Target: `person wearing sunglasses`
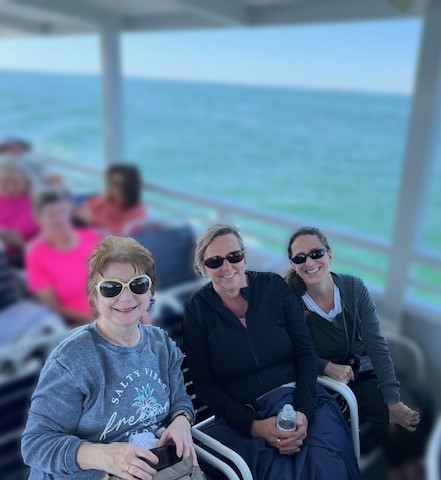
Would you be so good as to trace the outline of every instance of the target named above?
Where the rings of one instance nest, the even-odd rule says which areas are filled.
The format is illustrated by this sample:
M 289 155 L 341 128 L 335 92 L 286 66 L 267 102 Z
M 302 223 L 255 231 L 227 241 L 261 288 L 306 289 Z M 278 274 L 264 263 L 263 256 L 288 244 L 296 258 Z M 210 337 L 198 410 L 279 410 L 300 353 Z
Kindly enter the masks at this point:
M 206 432 L 239 453 L 249 465 L 254 479 L 298 479 L 302 478 L 359 479 L 360 475 L 350 438 L 342 414 L 335 400 L 323 389 L 316 385 L 317 368 L 315 351 L 300 303 L 283 279 L 277 274 L 248 271 L 245 267 L 245 245 L 236 226 L 219 224 L 208 229 L 197 242 L 194 265 L 197 272 L 211 280 L 187 301 L 184 313 L 183 338 L 190 371 L 197 394 L 216 416 L 216 422 Z M 296 430 L 288 432 L 276 429 L 276 415 L 286 402 L 293 404 L 297 412 Z M 332 478 L 328 474 L 330 469 L 336 474 Z
M 96 321 L 77 329 L 53 351 L 46 361 L 30 406 L 28 421 L 22 437 L 22 452 L 25 463 L 31 467 L 29 479 L 60 479 L 70 478 L 89 480 L 106 478 L 110 475 L 126 480 L 150 480 L 156 471 L 152 465 L 158 464 L 158 458 L 150 450 L 130 441 L 142 434 L 154 434 L 160 439 L 156 446 L 161 447 L 173 439 L 178 457 L 192 457 L 193 464 L 198 465 L 190 431 L 194 415 L 191 399 L 185 389 L 181 368 L 183 354 L 162 329 L 141 323 L 141 319 L 150 306 L 156 285 L 156 272 L 154 260 L 150 252 L 132 238 L 108 236 L 99 243 L 89 260 L 87 291 Z
M 380 330 L 380 323 L 373 300 L 361 279 L 348 275 L 331 273 L 330 269 L 333 253 L 326 237 L 318 228 L 304 227 L 297 230 L 290 238 L 287 249 L 292 268 L 285 278 L 298 296 L 302 298 L 308 324 L 319 356 L 318 369 L 320 375 L 325 375 L 349 385 L 357 399 L 361 417 L 377 429 L 384 429 L 388 423 L 396 423 L 410 431 L 415 431 L 420 419 L 419 413 L 406 406 L 400 399 L 400 390 L 387 344 Z

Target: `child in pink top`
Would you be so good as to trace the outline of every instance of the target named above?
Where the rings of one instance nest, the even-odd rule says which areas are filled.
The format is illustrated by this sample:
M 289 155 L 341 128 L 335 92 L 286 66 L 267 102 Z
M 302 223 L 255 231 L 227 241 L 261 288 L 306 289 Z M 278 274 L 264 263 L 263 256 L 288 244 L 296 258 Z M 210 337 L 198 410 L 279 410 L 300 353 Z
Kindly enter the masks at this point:
M 28 282 L 30 290 L 35 292 L 47 288 L 53 289 L 60 304 L 65 308 L 75 311 L 92 319 L 92 313 L 89 303 L 86 289 L 88 269 L 88 259 L 101 238 L 95 231 L 87 229 L 79 229 L 75 231 L 78 236 L 78 243 L 72 248 L 63 250 L 55 248 L 45 238 L 40 238 L 34 241 L 28 250 L 26 259 L 28 276 Z
M 87 284 L 88 258 L 94 250 L 101 238 L 95 231 L 87 229 L 75 229 L 72 220 L 72 204 L 70 194 L 65 189 L 58 187 L 49 188 L 40 190 L 35 198 L 34 207 L 41 230 L 41 235 L 29 245 L 26 254 L 26 264 L 28 283 L 29 288 L 41 302 L 56 310 L 72 327 L 87 323 L 92 320 L 92 312 L 88 303 Z

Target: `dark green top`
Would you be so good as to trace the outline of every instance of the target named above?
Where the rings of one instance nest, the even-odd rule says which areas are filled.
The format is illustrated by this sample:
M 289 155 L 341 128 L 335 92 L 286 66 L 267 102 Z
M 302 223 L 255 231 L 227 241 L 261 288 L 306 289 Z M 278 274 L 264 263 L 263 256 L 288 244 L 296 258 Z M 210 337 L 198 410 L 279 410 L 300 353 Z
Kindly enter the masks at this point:
M 343 313 L 336 317 L 335 326 L 328 320 L 316 315 L 314 324 L 312 317 L 308 322 L 319 355 L 318 368 L 319 374 L 323 375 L 326 365 L 330 362 L 339 363 L 339 359 L 343 359 L 348 351 L 360 355 L 366 354 L 370 357 L 385 403 L 396 402 L 400 400 L 399 383 L 396 378 L 394 367 L 385 338 L 380 330 L 380 320 L 377 314 L 375 305 L 366 287 L 361 279 L 350 275 L 332 273 L 333 281 L 340 291 Z M 349 342 L 346 342 L 343 323 L 343 314 L 346 321 Z

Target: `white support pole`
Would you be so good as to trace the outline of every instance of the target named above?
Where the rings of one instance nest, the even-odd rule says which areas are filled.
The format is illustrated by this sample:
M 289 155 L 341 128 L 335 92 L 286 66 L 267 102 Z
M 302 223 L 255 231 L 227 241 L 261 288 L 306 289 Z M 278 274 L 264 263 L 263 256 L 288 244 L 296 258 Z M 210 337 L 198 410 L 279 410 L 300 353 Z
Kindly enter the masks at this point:
M 441 5 L 437 0 L 427 7 L 421 41 L 419 58 L 407 139 L 407 143 L 398 199 L 393 239 L 393 246 L 389 271 L 384 310 L 395 322 L 400 322 L 404 308 L 405 297 L 415 251 L 420 240 L 422 227 L 422 220 L 426 212 L 427 194 L 434 166 L 441 105 Z
M 108 19 L 100 25 L 102 68 L 102 81 L 104 110 L 104 133 L 106 164 L 109 165 L 116 162 L 123 161 L 123 146 L 122 93 L 120 47 L 120 35 L 118 24 L 110 19 Z

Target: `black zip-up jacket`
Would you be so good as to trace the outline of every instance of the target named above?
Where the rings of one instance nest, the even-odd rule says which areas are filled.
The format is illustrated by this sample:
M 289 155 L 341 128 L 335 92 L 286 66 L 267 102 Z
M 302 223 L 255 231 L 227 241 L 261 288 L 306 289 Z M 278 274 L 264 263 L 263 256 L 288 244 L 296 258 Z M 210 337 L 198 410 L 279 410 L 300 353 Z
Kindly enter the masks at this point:
M 183 330 L 183 338 L 191 375 L 198 395 L 215 415 L 223 419 L 241 433 L 249 435 L 252 424 L 256 417 L 254 411 L 245 405 L 252 405 L 259 396 L 283 384 L 293 381 L 297 382 L 295 409 L 305 414 L 310 422 L 314 413 L 316 398 L 317 357 L 301 305 L 291 289 L 279 275 L 272 273 L 247 272 L 249 286 L 241 289 L 241 293 L 248 302 L 246 329 L 232 311 L 223 305 L 222 301 L 210 283 L 200 289 L 186 303 Z

